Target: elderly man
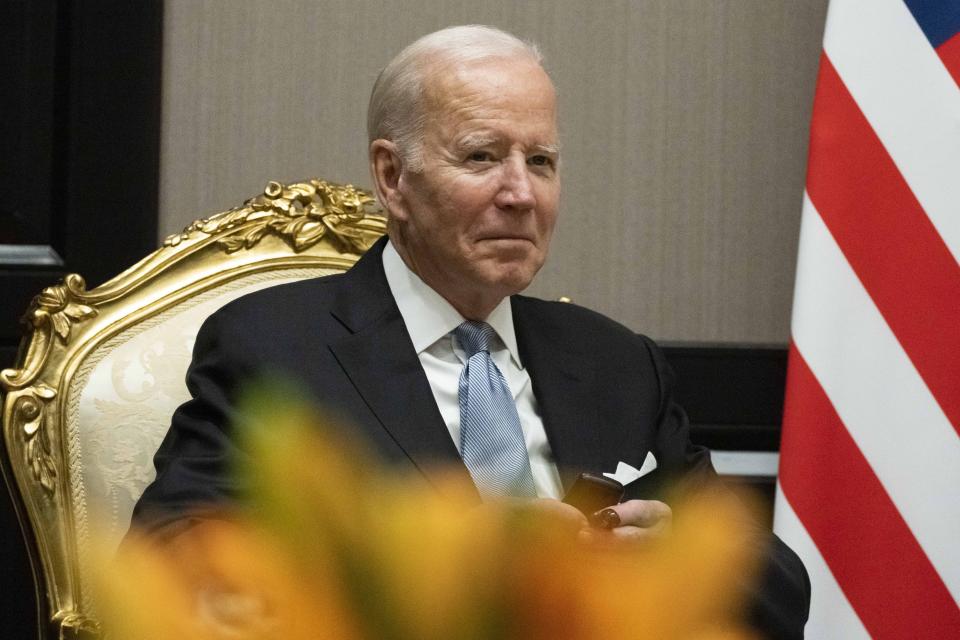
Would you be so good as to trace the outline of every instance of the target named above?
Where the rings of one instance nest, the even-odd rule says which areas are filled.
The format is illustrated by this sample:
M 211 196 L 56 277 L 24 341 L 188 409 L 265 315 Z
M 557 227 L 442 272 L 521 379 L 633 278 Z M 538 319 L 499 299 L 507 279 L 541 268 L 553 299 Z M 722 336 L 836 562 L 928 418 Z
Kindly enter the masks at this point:
M 234 448 L 229 423 L 237 384 L 266 371 L 296 376 L 324 404 L 349 417 L 357 434 L 388 462 L 418 467 L 429 480 L 437 461 L 453 463 L 473 480 L 482 496 L 508 495 L 546 498 L 561 515 L 588 524 L 577 511 L 558 502 L 579 472 L 612 472 L 620 460 L 639 468 L 647 457 L 656 460 L 657 470 L 627 485 L 626 500 L 603 511 L 603 521 L 615 538 L 640 539 L 661 533 L 671 519 L 671 508 L 659 499 L 665 481 L 682 478 L 694 483 L 713 475 L 708 452 L 689 443 L 687 419 L 672 399 L 670 380 L 663 358 L 652 341 L 581 307 L 520 296 L 544 263 L 557 215 L 560 187 L 555 91 L 535 48 L 499 30 L 475 26 L 450 28 L 423 37 L 402 51 L 380 74 L 371 97 L 368 120 L 370 165 L 378 197 L 388 213 L 388 233 L 346 274 L 270 288 L 231 303 L 213 315 L 200 330 L 187 382 L 195 398 L 179 409 L 156 458 L 157 478 L 138 503 L 134 522 L 155 529 L 178 529 L 195 507 L 230 500 L 235 490 L 223 469 Z M 775 539 L 766 585 L 757 598 L 756 619 L 760 628 L 777 637 L 802 636 L 808 597 L 803 569 L 796 556 Z

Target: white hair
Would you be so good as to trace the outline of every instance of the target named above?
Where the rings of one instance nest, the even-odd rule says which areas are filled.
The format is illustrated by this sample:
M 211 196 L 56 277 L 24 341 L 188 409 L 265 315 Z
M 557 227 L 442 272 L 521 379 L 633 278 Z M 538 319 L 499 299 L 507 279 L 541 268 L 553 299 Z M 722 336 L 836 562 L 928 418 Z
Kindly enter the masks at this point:
M 368 140 L 387 139 L 395 143 L 403 161 L 410 170 L 418 171 L 422 168 L 421 141 L 427 115 L 422 103 L 425 73 L 429 64 L 438 62 L 450 65 L 460 65 L 481 60 L 526 57 L 541 65 L 542 56 L 536 44 L 524 41 L 504 31 L 485 25 L 466 25 L 447 28 L 425 35 L 406 47 L 383 68 L 374 85 L 369 102 L 367 118 Z

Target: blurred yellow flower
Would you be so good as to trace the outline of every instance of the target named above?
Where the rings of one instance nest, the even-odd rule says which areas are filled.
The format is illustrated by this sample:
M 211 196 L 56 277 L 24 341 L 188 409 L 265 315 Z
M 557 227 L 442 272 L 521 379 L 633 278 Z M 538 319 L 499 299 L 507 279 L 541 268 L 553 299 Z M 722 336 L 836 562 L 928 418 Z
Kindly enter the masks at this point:
M 743 500 L 726 490 L 702 492 L 673 505 L 676 517 L 669 537 L 641 546 L 585 543 L 546 509 L 511 501 L 477 506 L 475 491 L 452 479 L 438 491 L 417 476 L 401 476 L 394 468 L 379 466 L 354 443 L 343 441 L 340 431 L 285 388 L 267 384 L 248 396 L 243 406 L 246 457 L 236 469 L 250 493 L 242 508 L 207 515 L 166 544 L 131 535 L 101 582 L 98 598 L 109 637 L 136 640 L 303 639 L 516 639 L 521 640 L 625 638 L 721 640 L 750 638 L 740 621 L 745 586 L 755 571 L 756 553 L 744 522 L 751 516 Z

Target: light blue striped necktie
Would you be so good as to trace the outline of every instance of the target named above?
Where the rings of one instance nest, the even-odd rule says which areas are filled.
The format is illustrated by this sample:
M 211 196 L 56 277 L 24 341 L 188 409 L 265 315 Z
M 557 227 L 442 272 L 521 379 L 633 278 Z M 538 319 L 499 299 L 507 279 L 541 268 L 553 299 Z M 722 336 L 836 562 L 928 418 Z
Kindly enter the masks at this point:
M 495 333 L 491 326 L 484 322 L 466 321 L 453 331 L 468 359 L 459 378 L 460 431 L 461 455 L 483 497 L 504 496 L 537 497 L 519 417 L 513 397 L 503 375 L 490 356 L 489 349 Z

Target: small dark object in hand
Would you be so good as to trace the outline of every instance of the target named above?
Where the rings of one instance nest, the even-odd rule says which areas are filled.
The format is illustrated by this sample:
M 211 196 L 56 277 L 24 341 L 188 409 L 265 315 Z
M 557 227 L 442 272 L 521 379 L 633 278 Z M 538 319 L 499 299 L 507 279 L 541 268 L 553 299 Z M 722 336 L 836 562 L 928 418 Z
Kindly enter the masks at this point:
M 590 519 L 597 512 L 607 507 L 618 504 L 622 500 L 624 493 L 624 488 L 622 484 L 614 480 L 605 477 L 585 473 L 581 473 L 564 498 L 563 502 L 577 508 Z

